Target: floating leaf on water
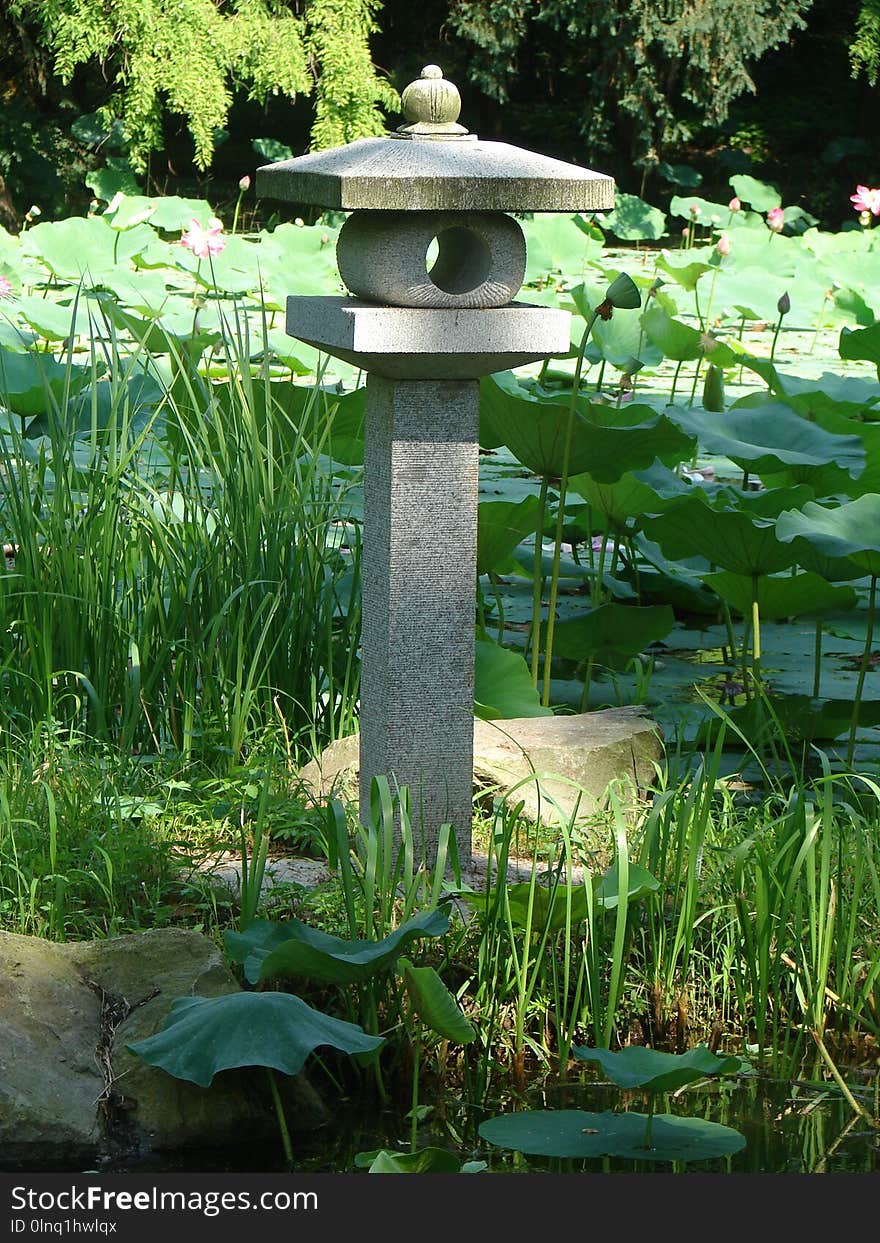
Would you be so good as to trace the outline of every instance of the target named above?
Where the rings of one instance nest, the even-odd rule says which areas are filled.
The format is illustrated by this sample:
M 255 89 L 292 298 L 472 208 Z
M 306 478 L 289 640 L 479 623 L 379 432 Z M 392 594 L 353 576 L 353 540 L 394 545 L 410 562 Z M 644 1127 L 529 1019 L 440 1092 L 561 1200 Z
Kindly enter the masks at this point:
M 652 1093 L 668 1092 L 703 1078 L 741 1073 L 749 1065 L 735 1055 L 715 1056 L 704 1044 L 681 1054 L 672 1054 L 638 1045 L 632 1045 L 616 1051 L 600 1048 L 572 1046 L 572 1056 L 579 1061 L 597 1063 L 608 1080 L 625 1089 L 641 1088 Z
M 609 1156 L 654 1161 L 698 1161 L 730 1155 L 745 1147 L 745 1138 L 737 1130 L 700 1119 L 661 1114 L 653 1116 L 650 1149 L 645 1146 L 647 1115 L 631 1112 L 618 1114 L 608 1111 L 601 1113 L 571 1110 L 540 1110 L 501 1115 L 483 1122 L 479 1128 L 480 1137 L 496 1146 L 533 1155 L 563 1158 L 586 1158 Z

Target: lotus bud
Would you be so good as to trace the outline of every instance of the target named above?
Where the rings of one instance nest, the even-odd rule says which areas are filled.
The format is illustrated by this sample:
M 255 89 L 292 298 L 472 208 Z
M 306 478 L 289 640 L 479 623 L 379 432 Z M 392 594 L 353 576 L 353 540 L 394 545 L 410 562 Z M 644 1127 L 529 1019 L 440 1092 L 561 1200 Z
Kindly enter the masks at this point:
M 728 256 L 731 252 L 732 247 L 730 239 L 726 234 L 722 234 L 719 238 L 716 247 L 717 253 L 722 257 Z
M 734 196 L 729 202 L 728 206 L 730 211 L 735 213 L 740 211 L 742 208 L 742 204 L 738 197 Z
M 692 204 L 689 209 L 690 215 L 695 219 L 701 215 L 701 208 L 697 204 Z
M 780 316 L 784 316 L 788 314 L 791 308 L 790 296 L 786 290 L 777 301 L 777 309 Z
M 781 232 L 785 224 L 783 208 L 779 207 L 774 207 L 767 212 L 767 223 L 772 232 Z
M 251 180 L 248 175 L 243 175 L 239 181 L 239 188 L 241 192 L 246 192 L 250 188 Z
M 703 388 L 703 406 L 706 411 L 723 413 L 725 408 L 725 391 L 723 370 L 718 366 L 711 364 L 707 367 Z

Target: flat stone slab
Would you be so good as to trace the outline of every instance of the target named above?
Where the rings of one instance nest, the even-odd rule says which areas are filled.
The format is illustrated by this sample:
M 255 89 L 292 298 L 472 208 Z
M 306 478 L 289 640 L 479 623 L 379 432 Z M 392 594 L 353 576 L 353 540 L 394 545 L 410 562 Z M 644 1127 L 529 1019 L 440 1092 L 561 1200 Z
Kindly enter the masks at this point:
M 395 379 L 472 379 L 554 356 L 563 356 L 570 351 L 570 315 L 568 311 L 513 301 L 506 306 L 480 309 L 380 306 L 351 297 L 329 296 L 295 296 L 287 301 L 286 332 L 291 336 L 369 372 Z
M 68 1169 L 105 1159 L 164 1150 L 237 1146 L 249 1142 L 274 1142 L 278 1128 L 261 1070 L 223 1071 L 208 1089 L 174 1078 L 126 1051 L 125 1045 L 153 1034 L 161 1027 L 176 997 L 190 995 L 213 997 L 240 990 L 217 945 L 199 933 L 182 929 L 159 929 L 101 941 L 61 944 L 0 931 L 0 1168 L 40 1169 L 59 1164 Z M 302 1075 L 292 1079 L 281 1078 L 290 1128 L 308 1131 L 325 1119 L 322 1103 Z
M 474 780 L 477 791 L 497 791 L 510 805 L 523 801 L 525 817 L 552 826 L 576 813 L 579 821 L 587 819 L 603 806 L 610 782 L 627 778 L 635 792 L 644 792 L 655 778 L 655 765 L 662 757 L 662 740 L 659 726 L 638 707 L 623 707 L 583 714 L 520 718 L 492 721 L 474 720 Z M 358 799 L 359 735 L 353 735 L 330 744 L 320 756 L 305 766 L 299 776 L 316 798 L 335 794 L 350 802 Z

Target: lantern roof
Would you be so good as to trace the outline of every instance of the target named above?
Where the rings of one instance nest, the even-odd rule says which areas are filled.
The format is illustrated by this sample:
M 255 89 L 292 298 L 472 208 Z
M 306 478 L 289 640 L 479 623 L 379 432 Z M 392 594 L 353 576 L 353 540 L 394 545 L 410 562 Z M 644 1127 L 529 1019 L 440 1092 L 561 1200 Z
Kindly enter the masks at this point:
M 456 87 L 432 64 L 403 92 L 402 107 L 408 122 L 387 136 L 361 139 L 344 146 L 315 152 L 257 169 L 257 195 L 342 210 L 434 211 L 583 212 L 610 210 L 614 204 L 614 181 L 607 175 L 505 143 L 482 141 L 457 122 L 461 101 Z

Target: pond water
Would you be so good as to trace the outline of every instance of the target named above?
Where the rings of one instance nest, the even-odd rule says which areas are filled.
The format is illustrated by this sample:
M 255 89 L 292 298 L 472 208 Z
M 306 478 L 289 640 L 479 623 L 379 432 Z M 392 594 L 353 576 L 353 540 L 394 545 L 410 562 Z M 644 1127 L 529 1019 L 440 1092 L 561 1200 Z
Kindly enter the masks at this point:
M 739 1130 L 746 1137 L 746 1147 L 732 1156 L 677 1166 L 678 1171 L 758 1173 L 864 1173 L 880 1171 L 880 1131 L 856 1115 L 832 1084 L 778 1081 L 751 1075 L 660 1097 L 656 1111 L 701 1118 Z M 418 1147 L 437 1146 L 453 1152 L 463 1161 L 485 1161 L 491 1173 L 556 1172 L 670 1172 L 670 1163 L 603 1158 L 576 1161 L 531 1157 L 493 1147 L 479 1138 L 478 1127 L 486 1118 L 515 1109 L 643 1110 L 643 1100 L 638 1093 L 626 1094 L 607 1084 L 571 1082 L 564 1086 L 534 1088 L 517 1097 L 501 1096 L 490 1108 L 478 1107 L 451 1096 L 438 1098 L 419 1128 Z M 298 1171 L 316 1173 L 356 1172 L 356 1154 L 382 1148 L 402 1153 L 409 1151 L 410 1124 L 405 1107 L 383 1109 L 343 1097 L 336 1105 L 328 1128 L 310 1135 L 293 1137 Z M 280 1144 L 241 1150 L 209 1150 L 157 1155 L 124 1164 L 105 1164 L 97 1168 L 110 1173 L 234 1172 L 284 1172 Z M 876 1110 L 877 1072 L 849 1075 L 865 1107 Z

